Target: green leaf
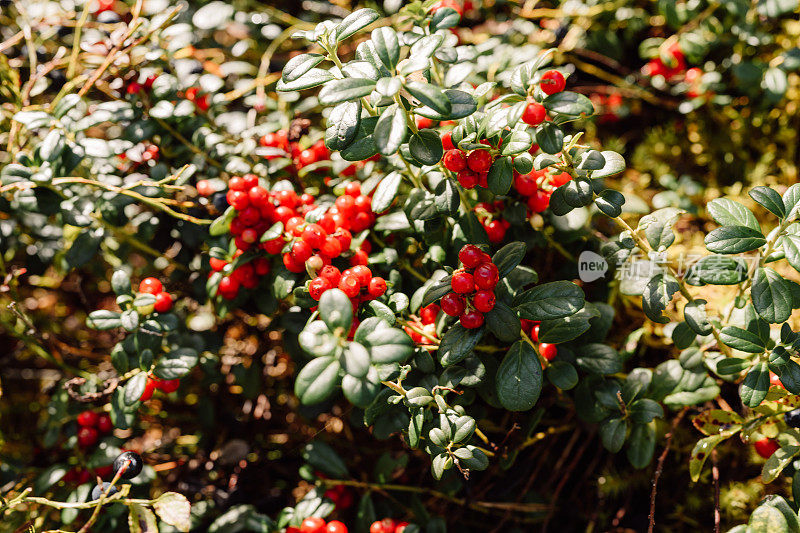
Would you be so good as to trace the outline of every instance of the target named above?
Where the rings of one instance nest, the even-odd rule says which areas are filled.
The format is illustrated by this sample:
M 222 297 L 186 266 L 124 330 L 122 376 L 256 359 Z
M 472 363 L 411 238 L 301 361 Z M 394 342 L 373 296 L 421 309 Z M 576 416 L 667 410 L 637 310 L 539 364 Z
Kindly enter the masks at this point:
M 750 517 L 747 528 L 748 533 L 790 533 L 792 532 L 783 514 L 777 508 L 767 505 L 761 505 L 754 510 Z
M 516 241 L 505 245 L 492 256 L 492 263 L 496 265 L 498 269 L 500 279 L 504 278 L 520 264 L 524 258 L 527 250 L 527 246 L 524 242 Z
M 663 418 L 664 416 L 663 408 L 655 401 L 647 398 L 644 398 L 633 401 L 628 407 L 630 419 L 635 423 L 644 424 L 650 423 L 655 418 Z
M 577 349 L 576 358 L 576 362 L 577 366 L 588 373 L 604 375 L 614 374 L 622 371 L 622 361 L 618 352 L 613 348 L 607 345 L 598 343 L 589 343 Z
M 375 144 L 373 136 L 374 129 L 379 117 L 365 117 L 360 122 L 359 129 L 353 142 L 348 146 L 340 151 L 342 158 L 348 161 L 363 161 L 379 153 Z
M 532 147 L 533 140 L 530 134 L 524 130 L 513 130 L 510 135 L 504 138 L 502 148 L 501 154 L 505 156 L 511 156 L 526 152 Z
M 340 42 L 353 35 L 367 26 L 380 18 L 379 12 L 369 8 L 364 8 L 355 11 L 343 19 L 338 25 L 335 30 L 336 37 L 336 41 Z
M 799 272 L 800 272 L 800 235 L 788 234 L 790 235 L 785 235 L 779 239 L 782 248 L 786 259 L 793 268 Z
M 303 448 L 302 455 L 303 460 L 324 473 L 329 476 L 340 479 L 348 477 L 348 469 L 345 463 L 337 453 L 331 446 L 320 440 L 316 440 L 309 443 Z
M 684 314 L 685 322 L 693 331 L 699 335 L 710 335 L 713 329 L 708 320 L 705 306 L 707 304 L 706 300 L 700 299 L 696 299 L 686 304 L 684 308 Z
M 750 353 L 762 353 L 766 348 L 763 340 L 756 334 L 744 329 L 734 326 L 725 326 L 720 332 L 720 338 L 723 343 L 734 349 Z
M 621 418 L 615 417 L 605 421 L 600 425 L 599 430 L 602 444 L 607 450 L 613 453 L 619 452 L 624 444 L 627 433 L 627 424 L 625 420 Z
M 620 173 L 625 170 L 626 166 L 624 158 L 618 153 L 611 151 L 602 151 L 601 153 L 603 156 L 605 163 L 602 169 L 592 171 L 591 176 L 593 178 L 598 178 L 609 177 Z
M 424 294 L 420 307 L 424 307 L 438 300 L 443 296 L 451 291 L 451 284 L 452 276 L 444 276 L 438 280 L 430 282 Z
M 425 165 L 435 165 L 441 160 L 443 153 L 443 146 L 440 137 L 435 131 L 428 129 L 424 129 L 411 136 L 409 143 L 409 149 L 412 155 L 416 160 Z
M 740 226 L 747 227 L 756 231 L 760 234 L 761 230 L 755 215 L 745 206 L 737 202 L 724 198 L 719 198 L 707 203 L 707 210 L 714 220 L 722 226 Z
M 546 373 L 548 380 L 555 386 L 563 390 L 569 390 L 573 388 L 578 384 L 579 376 L 574 366 L 568 362 L 557 360 L 550 363 L 547 368 Z
M 655 448 L 656 433 L 655 430 L 655 422 L 648 424 L 634 424 L 628 439 L 627 457 L 634 468 L 641 469 L 646 467 L 652 459 Z
M 400 185 L 402 181 L 402 176 L 397 172 L 391 172 L 382 179 L 372 194 L 371 209 L 374 213 L 381 213 L 385 211 L 391 206 L 392 202 L 396 196 Z
M 232 221 L 236 214 L 236 210 L 231 206 L 229 206 L 222 215 L 213 221 L 209 228 L 209 235 L 213 237 L 224 235 L 229 233 L 231 221 Z
M 428 106 L 420 107 L 414 109 L 414 114 L 435 120 L 443 121 L 446 120 L 456 120 L 470 116 L 477 110 L 477 104 L 474 98 L 471 94 L 455 89 L 445 89 L 444 94 L 450 103 L 451 112 L 443 114 Z
M 489 188 L 495 195 L 504 195 L 508 193 L 513 182 L 513 163 L 511 157 L 498 157 L 492 164 L 488 172 L 487 179 Z
M 769 323 L 778 324 L 787 321 L 792 313 L 793 303 L 791 286 L 782 276 L 772 269 L 762 267 L 757 269 L 752 284 L 751 294 L 754 307 L 760 316 Z
M 333 355 L 338 346 L 337 338 L 331 332 L 323 321 L 316 320 L 306 325 L 298 336 L 298 342 L 301 348 L 308 353 L 316 357 Z
M 380 153 L 386 155 L 391 155 L 396 153 L 402 143 L 405 139 L 407 131 L 406 114 L 397 104 L 393 104 L 385 109 L 378 120 L 376 124 L 373 136 L 376 145 Z
M 190 503 L 186 497 L 181 494 L 174 492 L 165 492 L 153 503 L 153 508 L 155 512 L 162 521 L 174 527 L 179 531 L 184 532 L 188 532 L 191 526 L 191 508 Z
M 196 365 L 199 358 L 196 350 L 188 347 L 182 347 L 171 351 L 159 359 L 153 372 L 155 376 L 161 379 L 168 380 L 178 379 L 183 377 L 189 373 Z
M 344 292 L 337 288 L 323 292 L 319 302 L 319 311 L 320 317 L 332 332 L 341 328 L 347 335 L 352 324 L 353 312 L 351 301 Z
M 574 283 L 567 281 L 557 281 L 539 285 L 520 294 L 515 300 L 516 309 L 521 318 L 532 320 L 542 320 L 563 318 L 578 312 L 585 304 L 583 291 Z
M 437 184 L 434 192 L 435 194 L 434 204 L 438 212 L 447 215 L 455 215 L 458 211 L 459 204 L 460 200 L 456 182 L 451 178 L 444 178 Z
M 124 389 L 123 400 L 126 405 L 132 405 L 140 399 L 145 390 L 148 378 L 146 372 L 140 372 L 136 374 L 125 384 Z
M 712 450 L 720 443 L 737 433 L 740 430 L 738 429 L 724 431 L 716 435 L 703 438 L 698 441 L 692 451 L 689 467 L 690 476 L 693 482 L 697 482 L 699 478 L 703 466 L 706 460 L 710 455 Z
M 690 266 L 684 278 L 688 284 L 700 286 L 704 284 L 721 285 L 736 285 L 747 279 L 748 273 L 748 266 L 746 262 L 740 258 L 729 257 L 722 255 L 709 255 L 702 258 Z
M 284 92 L 295 91 L 311 88 L 318 86 L 335 79 L 334 75 L 327 70 L 319 68 L 311 68 L 299 78 L 291 82 L 286 82 L 282 79 L 277 82 L 275 90 Z
M 291 82 L 296 80 L 305 74 L 310 70 L 315 67 L 325 59 L 324 55 L 312 53 L 304 53 L 293 57 L 287 61 L 282 72 L 282 79 L 286 82 Z
M 766 363 L 758 363 L 751 368 L 741 385 L 740 394 L 743 403 L 748 406 L 753 408 L 758 406 L 766 397 L 770 384 L 769 370 Z
M 440 115 L 449 115 L 452 110 L 452 105 L 446 94 L 438 87 L 429 83 L 414 81 L 405 84 L 406 91 L 414 97 Z
M 553 113 L 575 116 L 579 116 L 583 114 L 588 116 L 594 114 L 594 108 L 590 99 L 581 94 L 573 92 L 564 91 L 547 96 L 542 103 L 547 110 Z
M 675 236 L 672 229 L 677 219 L 686 212 L 680 209 L 668 207 L 656 211 L 641 218 L 638 225 L 638 230 L 643 231 L 651 247 L 656 251 L 664 250 L 673 244 L 675 240 Z
M 100 244 L 103 239 L 103 234 L 102 230 L 87 229 L 82 230 L 73 242 L 71 247 L 67 251 L 64 257 L 66 263 L 70 269 L 77 268 L 86 264 L 96 255 L 100 248 Z
M 536 131 L 536 141 L 542 151 L 548 154 L 558 154 L 563 148 L 564 133 L 557 125 L 552 122 L 545 122 L 538 127 Z
M 123 326 L 120 317 L 120 313 L 106 310 L 98 310 L 90 313 L 87 318 L 86 322 L 88 327 L 99 330 L 108 330 Z
M 505 408 L 512 411 L 526 411 L 532 408 L 538 399 L 542 388 L 542 369 L 537 355 L 528 343 L 518 340 L 509 350 L 498 368 L 495 380 L 498 399 Z
M 773 189 L 767 186 L 758 186 L 749 191 L 749 196 L 754 200 L 770 212 L 782 219 L 786 216 L 786 209 L 780 194 Z
M 766 240 L 760 231 L 748 227 L 740 226 L 724 226 L 711 231 L 705 238 L 705 243 L 708 250 L 716 253 L 727 254 L 737 254 L 757 249 L 765 244 Z
M 340 380 L 339 376 L 340 368 L 339 362 L 334 357 L 321 357 L 311 360 L 298 374 L 295 383 L 295 394 L 303 404 L 313 404 L 318 403 L 328 398 L 333 392 Z
M 514 311 L 507 305 L 501 301 L 497 301 L 494 308 L 485 314 L 486 325 L 490 332 L 502 342 L 514 342 L 520 338 L 521 325 L 520 320 Z
M 361 101 L 357 99 L 356 100 L 341 103 L 333 108 L 327 120 L 327 128 L 325 134 L 325 143 L 328 148 L 332 150 L 341 150 L 351 145 L 354 141 L 357 135 L 360 123 L 361 107 Z
M 672 297 L 680 288 L 678 281 L 672 276 L 668 274 L 658 274 L 650 279 L 642 295 L 643 309 L 648 318 L 655 322 L 665 324 L 670 320 L 662 315 L 671 301 Z
M 376 364 L 382 364 L 401 363 L 407 360 L 413 354 L 413 342 L 409 336 L 402 330 L 385 326 L 377 328 L 366 336 L 365 343 L 370 349 L 370 354 L 372 362 Z
M 717 362 L 716 369 L 716 373 L 720 375 L 736 375 L 748 369 L 752 366 L 752 362 L 748 360 L 740 358 L 728 357 Z
M 762 468 L 762 482 L 766 483 L 770 483 L 776 479 L 784 469 L 800 451 L 800 446 L 787 445 L 780 448 L 771 456 L 767 459 Z
M 556 343 L 561 343 L 570 341 L 580 336 L 589 330 L 591 326 L 590 320 L 595 317 L 599 316 L 598 311 L 587 306 L 574 314 L 560 319 L 544 320 L 540 322 L 539 337 L 539 342 Z
M 368 95 L 374 90 L 376 82 L 373 80 L 365 78 L 346 78 L 328 82 L 320 91 L 318 97 L 321 104 L 326 105 L 332 105 L 355 100 Z
M 376 52 L 381 61 L 387 69 L 392 70 L 396 67 L 400 57 L 400 45 L 397 37 L 397 33 L 390 27 L 380 27 L 372 31 L 371 38 L 374 43 Z
M 460 362 L 469 355 L 482 337 L 484 333 L 484 327 L 470 329 L 464 328 L 460 323 L 456 323 L 442 336 L 438 352 L 442 366 L 449 366 Z
M 376 369 L 371 369 L 368 376 L 361 378 L 350 375 L 345 375 L 342 379 L 342 391 L 347 400 L 357 407 L 364 408 L 368 407 L 375 399 L 379 393 L 381 386 Z
M 797 217 L 798 211 L 800 208 L 800 183 L 795 183 L 788 188 L 784 193 L 782 197 L 786 214 L 786 219 L 793 220 Z

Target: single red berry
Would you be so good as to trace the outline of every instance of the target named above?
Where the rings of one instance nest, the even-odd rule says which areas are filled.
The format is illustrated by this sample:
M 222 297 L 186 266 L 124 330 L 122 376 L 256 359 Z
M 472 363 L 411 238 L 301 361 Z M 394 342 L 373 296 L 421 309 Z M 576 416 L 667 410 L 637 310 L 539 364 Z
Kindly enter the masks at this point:
M 309 282 L 309 295 L 318 302 L 323 293 L 333 287 L 331 283 L 327 278 L 318 277 Z
M 466 189 L 472 189 L 479 184 L 480 178 L 479 174 L 470 170 L 465 169 L 461 171 L 457 174 L 457 178 L 460 185 Z
M 341 273 L 338 268 L 332 265 L 325 265 L 319 272 L 319 277 L 328 281 L 329 284 L 333 287 L 339 286 L 338 285 L 341 277 Z
M 348 533 L 348 529 L 346 525 L 340 521 L 335 520 L 330 522 L 326 526 L 325 533 Z
M 249 245 L 255 243 L 259 240 L 259 233 L 254 228 L 248 227 L 242 231 L 240 238 L 245 243 Z
M 338 229 L 334 235 L 340 242 L 342 251 L 345 251 L 350 249 L 352 241 L 352 236 L 350 232 L 346 229 Z
M 557 353 L 557 347 L 555 344 L 543 343 L 539 343 L 539 352 L 546 360 L 551 361 L 556 357 Z M 538 339 L 538 332 L 537 337 Z
M 399 522 L 396 527 L 394 533 L 404 533 L 407 526 L 410 525 L 409 522 Z
M 357 276 L 352 274 L 348 274 L 346 275 L 342 275 L 340 279 L 338 288 L 344 292 L 349 298 L 354 298 L 360 293 L 361 285 Z
M 248 191 L 248 195 L 249 199 L 251 205 L 259 209 L 263 208 L 269 201 L 269 191 L 265 188 L 257 185 Z
M 467 165 L 473 172 L 480 173 L 488 171 L 493 161 L 493 157 L 488 150 L 477 149 L 470 152 L 467 158 Z
M 349 181 L 345 186 L 344 193 L 349 196 L 356 197 L 361 194 L 361 190 L 360 183 L 356 181 Z
M 368 290 L 368 294 L 373 298 L 377 298 L 381 296 L 386 292 L 387 288 L 387 284 L 385 280 L 381 277 L 374 277 L 369 281 Z
M 297 263 L 303 263 L 311 257 L 312 253 L 312 248 L 305 241 L 299 240 L 292 245 L 291 250 L 292 259 Z
M 326 523 L 324 519 L 317 517 L 308 517 L 302 521 L 300 528 L 300 533 L 325 533 Z
M 199 180 L 196 184 L 196 189 L 199 195 L 205 197 L 211 196 L 215 192 L 215 188 L 210 180 Z
M 462 297 L 455 293 L 448 293 L 442 297 L 440 303 L 442 311 L 448 315 L 453 317 L 460 316 L 464 311 L 466 305 Z
M 147 293 L 155 295 L 162 292 L 163 288 L 162 284 L 157 278 L 153 277 L 149 277 L 142 280 L 139 285 L 139 292 L 143 293 Z
M 766 459 L 770 458 L 780 447 L 777 441 L 773 439 L 766 438 L 761 440 L 754 442 L 754 447 L 757 453 L 762 457 Z
M 518 175 L 514 178 L 514 186 L 521 195 L 526 196 L 532 196 L 538 191 L 537 177 L 533 175 L 533 173 Z
M 354 265 L 351 270 L 352 274 L 356 276 L 360 283 L 362 287 L 367 287 L 372 279 L 372 272 L 367 266 L 363 265 Z
M 249 206 L 250 202 L 248 193 L 244 191 L 230 190 L 226 193 L 226 198 L 229 204 L 237 210 L 240 211 L 244 209 Z
M 495 243 L 499 243 L 503 241 L 506 232 L 506 228 L 501 221 L 493 220 L 484 226 L 485 229 L 490 242 Z
M 443 134 L 441 138 L 444 150 L 448 151 L 455 149 L 454 144 L 452 140 L 452 131 L 448 131 Z
M 539 336 L 540 324 L 536 323 L 532 323 L 530 329 L 529 335 L 533 341 L 538 342 L 539 340 Z
M 481 264 L 483 252 L 476 245 L 468 244 L 461 248 L 458 257 L 460 262 L 467 268 L 474 268 Z
M 98 418 L 97 427 L 100 432 L 104 434 L 110 433 L 114 427 L 111 420 L 110 415 L 103 413 Z
M 255 272 L 257 275 L 262 276 L 267 275 L 271 270 L 271 265 L 268 259 L 264 257 L 259 257 L 253 261 Z
M 89 447 L 93 445 L 97 442 L 99 435 L 97 429 L 90 427 L 81 427 L 77 434 L 78 440 L 78 445 L 83 448 Z
M 495 306 L 496 300 L 494 292 L 489 290 L 478 290 L 472 298 L 472 304 L 475 308 L 477 310 L 483 313 L 486 313 L 492 310 Z
M 359 250 L 351 257 L 350 262 L 351 266 L 363 265 L 367 265 L 369 262 L 369 258 L 367 253 L 363 250 Z
M 467 158 L 462 150 L 455 149 L 451 149 L 444 154 L 443 161 L 444 166 L 449 170 L 453 172 L 459 172 L 463 170 L 467 167 Z
M 424 325 L 434 323 L 437 317 L 440 310 L 440 306 L 434 303 L 425 307 L 420 310 L 420 317 Z
M 165 393 L 171 393 L 177 391 L 180 385 L 180 379 L 174 379 L 172 380 L 166 380 L 162 381 L 158 384 L 158 388 Z
M 535 102 L 531 102 L 526 107 L 521 116 L 522 121 L 532 126 L 537 126 L 545 120 L 546 114 L 546 109 L 542 104 Z
M 490 262 L 486 262 L 477 267 L 473 273 L 474 284 L 481 289 L 493 289 L 499 281 L 499 272 L 497 266 Z
M 540 87 L 545 94 L 550 95 L 563 91 L 566 84 L 564 76 L 559 71 L 551 70 L 544 73 L 541 78 Z
M 248 190 L 248 191 L 259 184 L 259 179 L 257 175 L 250 173 L 251 174 L 246 174 L 242 177 L 244 184 L 244 190 Z
M 326 231 L 318 224 L 308 224 L 304 229 L 302 233 L 302 239 L 314 249 L 320 249 L 325 241 Z
M 334 236 L 327 236 L 320 248 L 320 253 L 325 256 L 330 258 L 334 258 L 339 256 L 342 252 L 342 248 L 341 241 Z
M 77 422 L 79 426 L 87 427 L 91 427 L 96 426 L 98 422 L 99 416 L 96 412 L 87 410 L 80 413 L 77 417 Z
M 461 294 L 467 294 L 473 292 L 475 289 L 475 284 L 473 279 L 473 275 L 467 272 L 462 271 L 460 272 L 456 272 L 452 275 L 451 282 L 451 286 L 454 292 Z
M 529 197 L 527 204 L 532 211 L 536 213 L 540 213 L 544 211 L 548 208 L 550 199 L 550 193 L 541 190 L 537 190 L 537 191 L 533 196 Z
M 261 218 L 261 213 L 259 209 L 251 205 L 240 212 L 237 218 L 240 220 L 243 225 L 248 226 L 253 226 L 260 222 Z
M 785 387 L 781 381 L 779 376 L 771 372 L 770 375 L 770 386 L 773 387 L 777 387 L 785 389 Z
M 480 327 L 484 322 L 484 315 L 480 312 L 476 310 L 466 310 L 460 317 L 460 322 L 463 327 L 467 329 L 474 329 Z
M 562 173 L 551 175 L 549 179 L 550 183 L 556 188 L 567 183 L 572 180 L 572 176 L 569 173 L 563 172 Z
M 161 313 L 166 313 L 172 308 L 173 302 L 171 295 L 167 292 L 163 291 L 156 295 L 156 301 L 154 305 L 154 311 Z
M 239 176 L 233 176 L 228 183 L 229 190 L 241 191 L 245 191 L 245 182 L 243 177 Z
M 218 288 L 218 294 L 226 299 L 234 299 L 237 295 L 240 287 L 240 283 L 229 276 L 221 278 Z
M 153 378 L 148 376 L 146 383 L 145 388 L 139 400 L 143 402 L 147 401 L 151 398 L 159 383 L 159 381 Z

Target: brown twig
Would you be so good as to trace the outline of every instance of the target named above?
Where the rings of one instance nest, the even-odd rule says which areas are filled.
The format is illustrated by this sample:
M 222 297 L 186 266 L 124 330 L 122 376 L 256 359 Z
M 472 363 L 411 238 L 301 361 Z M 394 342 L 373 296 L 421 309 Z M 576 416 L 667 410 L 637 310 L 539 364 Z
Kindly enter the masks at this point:
M 670 432 L 666 434 L 665 448 L 659 457 L 653 478 L 650 500 L 650 510 L 648 518 L 649 522 L 648 529 L 648 533 L 653 533 L 655 522 L 655 506 L 657 491 L 657 485 L 662 472 L 664 463 L 670 447 L 675 430 L 682 419 L 688 411 L 689 407 L 687 406 L 680 411 L 673 421 Z
M 712 467 L 712 476 L 714 484 L 714 533 L 720 533 L 721 520 L 720 507 L 720 497 L 719 474 L 717 451 L 716 449 L 712 449 L 711 453 Z

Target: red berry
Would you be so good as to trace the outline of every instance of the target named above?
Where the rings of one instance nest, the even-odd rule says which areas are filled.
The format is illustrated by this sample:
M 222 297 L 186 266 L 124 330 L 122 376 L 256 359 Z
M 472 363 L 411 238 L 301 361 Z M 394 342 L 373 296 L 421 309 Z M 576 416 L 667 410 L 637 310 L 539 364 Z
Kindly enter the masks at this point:
M 565 87 L 565 78 L 559 71 L 553 70 L 543 73 L 540 83 L 540 87 L 545 94 L 550 95 L 563 91 Z
M 226 198 L 229 204 L 235 209 L 240 211 L 244 209 L 249 206 L 250 202 L 249 197 L 247 192 L 234 190 L 229 190 L 226 194 Z
M 344 193 L 349 196 L 356 197 L 360 195 L 361 193 L 360 183 L 356 181 L 349 181 L 345 186 Z
M 303 263 L 311 257 L 312 253 L 311 247 L 305 241 L 299 240 L 294 243 L 291 248 L 291 253 L 293 261 L 297 263 Z
M 493 289 L 499 281 L 499 272 L 497 266 L 490 262 L 486 262 L 477 267 L 473 273 L 474 284 L 481 289 Z
M 324 519 L 317 517 L 308 517 L 302 521 L 300 528 L 300 533 L 325 533 L 326 524 Z
M 374 277 L 369 281 L 368 290 L 369 295 L 373 298 L 377 298 L 381 296 L 385 293 L 387 289 L 387 285 L 385 280 L 381 277 Z
M 539 340 L 539 336 L 540 324 L 536 323 L 531 325 L 529 335 L 531 339 L 532 340 L 538 342 Z
M 253 261 L 255 273 L 261 276 L 268 274 L 271 270 L 271 265 L 268 259 L 263 257 L 259 257 Z
M 248 226 L 252 226 L 257 224 L 261 219 L 261 213 L 259 209 L 251 205 L 240 212 L 237 218 L 240 220 L 243 225 Z
M 325 238 L 324 242 L 320 248 L 320 253 L 325 256 L 331 258 L 337 257 L 341 254 L 342 250 L 342 246 L 341 242 L 337 237 L 333 236 L 329 236 Z
M 448 131 L 441 136 L 442 141 L 444 150 L 448 151 L 455 149 L 452 139 L 452 131 Z
M 77 417 L 77 422 L 79 426 L 88 427 L 96 426 L 98 422 L 99 416 L 96 412 L 87 410 L 80 413 Z
M 496 300 L 494 292 L 487 290 L 478 290 L 472 298 L 472 304 L 475 308 L 477 310 L 483 313 L 486 313 L 492 310 L 495 306 Z
M 244 184 L 244 190 L 249 190 L 258 185 L 259 179 L 257 175 L 250 173 L 252 174 L 246 174 L 242 177 Z
M 476 245 L 468 244 L 461 248 L 458 257 L 460 262 L 467 268 L 474 268 L 481 264 L 483 253 Z
M 487 233 L 490 242 L 495 243 L 499 243 L 503 241 L 506 231 L 505 227 L 499 220 L 494 220 L 485 225 L 485 229 Z
M 350 264 L 354 266 L 361 265 L 367 265 L 369 261 L 368 255 L 364 250 L 359 250 L 350 258 Z
M 457 174 L 458 182 L 466 189 L 472 189 L 479 184 L 480 179 L 480 175 L 470 170 L 463 170 Z
M 324 229 L 318 224 L 308 224 L 302 232 L 302 239 L 314 249 L 320 249 L 325 241 L 326 233 Z
M 459 316 L 463 313 L 466 306 L 463 298 L 455 293 L 448 293 L 441 298 L 440 305 L 443 312 L 450 316 Z
M 210 180 L 199 180 L 196 184 L 196 189 L 199 195 L 205 197 L 212 195 L 216 191 Z
M 314 300 L 318 301 L 323 293 L 328 290 L 333 286 L 329 280 L 321 277 L 317 277 L 309 283 L 309 294 Z
M 265 188 L 257 185 L 248 191 L 248 195 L 250 203 L 253 206 L 260 209 L 267 205 L 269 198 L 269 191 Z
M 549 179 L 550 183 L 556 188 L 567 183 L 572 180 L 572 176 L 569 173 L 563 172 L 561 173 L 552 175 Z
M 420 317 L 424 325 L 425 324 L 430 324 L 436 321 L 440 308 L 436 303 L 428 305 L 420 310 Z
M 348 529 L 345 524 L 337 520 L 335 520 L 328 523 L 325 530 L 325 533 L 348 533 Z
M 773 439 L 769 439 L 765 438 L 754 443 L 754 447 L 757 453 L 763 458 L 767 459 L 773 455 L 780 447 L 777 441 Z
M 173 303 L 171 295 L 167 292 L 162 291 L 156 295 L 156 301 L 154 307 L 155 311 L 161 313 L 165 313 L 169 311 L 172 307 Z
M 305 260 L 301 261 L 296 260 L 291 253 L 287 253 L 282 256 L 284 265 L 289 272 L 297 273 L 302 273 L 305 269 Z
M 527 205 L 532 211 L 536 213 L 540 213 L 544 211 L 548 208 L 550 199 L 550 193 L 540 190 L 538 190 L 535 194 L 528 199 Z
M 451 149 L 444 154 L 443 161 L 444 166 L 449 170 L 453 172 L 459 172 L 463 170 L 467 167 L 467 158 L 462 150 L 455 149 Z
M 555 344 L 543 343 L 539 343 L 539 352 L 546 360 L 551 361 L 556 357 L 557 353 L 557 347 Z M 538 337 L 538 329 L 537 331 L 537 339 Z
M 325 265 L 319 272 L 319 277 L 328 281 L 329 284 L 333 287 L 337 287 L 341 278 L 341 274 L 338 268 L 332 265 Z
M 349 298 L 354 298 L 360 293 L 361 285 L 357 276 L 352 274 L 348 274 L 346 275 L 342 275 L 339 282 L 338 288 L 344 292 Z
M 521 195 L 526 196 L 532 196 L 538 191 L 537 177 L 532 174 L 534 173 L 530 173 L 516 176 L 514 180 L 514 186 Z
M 467 166 L 473 171 L 477 173 L 481 173 L 489 170 L 494 159 L 488 150 L 477 149 L 470 152 L 467 158 Z
M 455 272 L 452 276 L 451 281 L 451 286 L 454 292 L 461 294 L 465 294 L 473 292 L 475 289 L 475 285 L 472 274 L 463 271 L 459 272 Z
M 236 280 L 228 276 L 221 279 L 218 288 L 218 294 L 224 298 L 229 299 L 234 299 L 237 295 L 239 291 L 240 283 Z
M 531 102 L 526 107 L 521 116 L 522 121 L 532 126 L 537 126 L 545 120 L 546 114 L 546 109 L 542 104 L 535 102 Z
M 777 387 L 785 389 L 785 387 L 781 381 L 779 376 L 771 372 L 770 375 L 770 386 L 773 387 Z
M 166 380 L 162 381 L 158 384 L 158 388 L 165 393 L 170 393 L 174 392 L 179 388 L 180 384 L 180 379 L 174 379 L 172 380 Z
M 113 425 L 109 415 L 103 413 L 98 417 L 97 428 L 100 432 L 105 434 L 110 433 L 113 429 Z
M 354 265 L 351 270 L 352 274 L 357 277 L 362 287 L 367 287 L 372 279 L 372 274 L 370 270 L 367 266 L 361 265 Z
M 484 315 L 480 312 L 476 310 L 467 310 L 462 314 L 460 318 L 460 322 L 463 327 L 467 329 L 474 329 L 480 327 L 484 322 Z
M 143 402 L 149 400 L 152 396 L 159 383 L 159 381 L 151 377 L 148 377 L 146 383 L 145 388 L 139 400 Z
M 142 280 L 139 285 L 139 292 L 143 293 L 147 293 L 155 295 L 162 292 L 163 288 L 162 284 L 157 278 L 149 277 Z
M 78 445 L 83 448 L 89 447 L 93 445 L 97 442 L 99 435 L 97 429 L 90 427 L 81 427 L 79 431 L 77 436 L 78 440 Z
M 259 233 L 253 228 L 247 228 L 241 232 L 241 239 L 244 243 L 251 244 L 255 243 L 259 238 Z

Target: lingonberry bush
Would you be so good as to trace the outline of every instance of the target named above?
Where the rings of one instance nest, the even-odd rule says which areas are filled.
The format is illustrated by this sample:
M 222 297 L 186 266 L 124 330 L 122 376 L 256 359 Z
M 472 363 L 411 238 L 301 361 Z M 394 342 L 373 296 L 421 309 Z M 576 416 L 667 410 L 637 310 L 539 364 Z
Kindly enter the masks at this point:
M 753 142 L 775 128 L 774 147 L 792 144 L 786 116 L 797 108 L 796 1 L 613 4 L 494 5 L 448 0 L 354 6 L 307 1 L 309 8 L 219 3 L 138 2 L 17 3 L 0 11 L 1 179 L 0 260 L 4 358 L 0 521 L 11 530 L 160 531 L 413 532 L 574 529 L 800 531 L 796 502 L 800 494 L 800 323 L 800 190 L 795 163 Z M 745 156 L 703 149 L 726 123 L 751 143 L 753 178 L 720 191 L 720 170 Z M 682 138 L 666 160 L 658 148 L 686 129 L 693 159 L 680 160 Z

